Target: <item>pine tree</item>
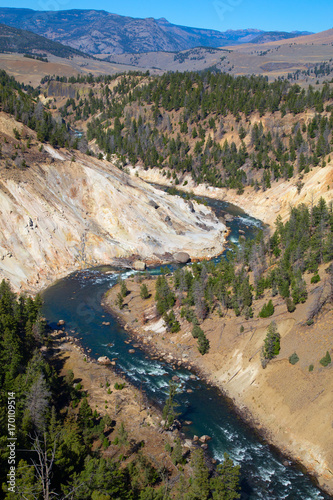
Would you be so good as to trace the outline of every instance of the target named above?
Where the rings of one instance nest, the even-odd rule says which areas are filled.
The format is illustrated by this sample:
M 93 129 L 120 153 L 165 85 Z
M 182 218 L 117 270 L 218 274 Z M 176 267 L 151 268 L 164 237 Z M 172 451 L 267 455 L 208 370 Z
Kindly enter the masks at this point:
M 265 340 L 264 339 L 263 355 L 266 360 L 272 359 L 279 354 L 280 348 L 280 334 L 278 333 L 276 324 L 273 320 L 269 326 L 267 332 Z
M 199 334 L 197 343 L 198 345 L 198 349 L 201 355 L 203 355 L 207 353 L 209 351 L 210 345 L 209 341 L 205 335 L 206 334 Z
M 266 306 L 266 304 L 265 303 L 261 310 L 259 314 L 260 317 L 262 318 L 266 318 L 274 314 L 274 306 L 271 299 Z
M 174 465 L 181 464 L 183 464 L 185 461 L 183 457 L 181 442 L 179 438 L 180 437 L 176 437 L 174 446 L 171 454 L 171 458 Z
M 140 288 L 140 297 L 144 300 L 149 298 L 149 292 L 146 284 L 144 283 L 143 283 Z
M 165 427 L 167 428 L 171 426 L 178 415 L 175 411 L 175 409 L 178 405 L 178 403 L 176 403 L 175 398 L 177 391 L 178 386 L 175 382 L 171 381 L 169 383 L 169 392 L 168 397 L 163 408 L 162 415 L 165 422 Z
M 210 491 L 209 476 L 209 471 L 205 463 L 203 449 L 198 449 L 193 452 L 191 464 L 193 471 L 192 481 L 188 496 L 189 500 L 208 500 Z
M 210 485 L 212 492 L 212 496 L 214 500 L 235 500 L 240 498 L 239 490 L 240 490 L 239 478 L 240 474 L 240 466 L 235 466 L 229 456 L 225 453 L 223 462 L 217 466 L 217 475 L 210 480 Z

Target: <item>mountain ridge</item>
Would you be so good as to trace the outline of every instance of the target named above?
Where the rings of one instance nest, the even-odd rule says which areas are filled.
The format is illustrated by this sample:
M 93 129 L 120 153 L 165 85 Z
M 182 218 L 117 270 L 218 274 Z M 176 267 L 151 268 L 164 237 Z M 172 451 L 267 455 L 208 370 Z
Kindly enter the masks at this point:
M 0 8 L 0 22 L 9 26 L 27 30 L 89 54 L 111 54 L 138 53 L 152 51 L 179 51 L 199 46 L 218 47 L 245 43 L 249 43 L 259 35 L 267 33 L 262 30 L 255 29 L 219 31 L 209 29 L 183 26 L 172 24 L 164 18 L 156 19 L 150 17 L 144 19 L 118 15 L 102 10 L 85 10 L 77 9 L 57 11 L 35 11 L 31 9 L 9 8 Z M 307 34 L 306 32 L 286 34 L 292 38 Z
M 90 58 L 91 56 L 66 45 L 53 41 L 29 31 L 16 28 L 0 23 L 0 52 L 11 52 L 29 54 L 33 53 L 38 54 L 40 50 L 59 57 L 66 58 L 76 56 L 80 56 Z

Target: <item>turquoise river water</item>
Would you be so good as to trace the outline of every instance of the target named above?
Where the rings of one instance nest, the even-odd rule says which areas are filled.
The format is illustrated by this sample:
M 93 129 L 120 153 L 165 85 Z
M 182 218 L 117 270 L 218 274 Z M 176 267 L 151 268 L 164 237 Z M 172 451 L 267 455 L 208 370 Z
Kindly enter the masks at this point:
M 209 446 L 210 453 L 216 460 L 223 460 L 224 451 L 228 453 L 235 462 L 241 465 L 241 499 L 294 500 L 328 499 L 298 467 L 292 464 L 287 465 L 284 459 L 271 447 L 257 436 L 249 426 L 245 425 L 219 391 L 198 378 L 194 380 L 190 378 L 191 373 L 185 369 L 173 370 L 171 366 L 164 362 L 151 359 L 147 353 L 137 347 L 134 354 L 129 354 L 128 335 L 115 319 L 102 308 L 101 301 L 104 293 L 117 282 L 118 274 L 122 273 L 125 277 L 130 275 L 132 271 L 118 269 L 116 273 L 108 274 L 111 268 L 106 266 L 77 272 L 57 282 L 43 293 L 44 305 L 42 310 L 50 325 L 55 328 L 59 319 L 65 320 L 67 330 L 73 330 L 77 336 L 81 338 L 83 347 L 92 349 L 91 355 L 96 358 L 103 355 L 117 359 L 117 365 L 126 375 L 129 381 L 143 389 L 151 401 L 162 407 L 167 396 L 169 379 L 176 374 L 182 380 L 181 389 L 177 397 L 181 414 L 180 420 L 193 422 L 190 426 L 181 428 L 187 437 L 206 434 L 212 437 Z M 223 202 L 210 200 L 208 202 L 219 216 L 228 213 L 236 217 L 230 224 L 231 230 L 229 241 L 238 244 L 239 229 L 246 231 L 246 237 L 253 238 L 261 226 L 261 222 L 247 215 L 238 208 Z M 154 274 L 159 273 L 159 268 L 147 270 Z M 102 322 L 110 322 L 110 326 L 103 325 Z M 185 389 L 192 389 L 193 393 L 188 393 Z

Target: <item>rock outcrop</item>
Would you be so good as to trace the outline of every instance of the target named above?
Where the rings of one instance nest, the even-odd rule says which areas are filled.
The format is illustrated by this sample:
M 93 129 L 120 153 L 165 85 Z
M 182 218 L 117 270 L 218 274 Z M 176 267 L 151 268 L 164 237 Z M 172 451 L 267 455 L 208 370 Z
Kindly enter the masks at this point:
M 176 252 L 173 257 L 176 262 L 181 263 L 186 263 L 190 261 L 190 256 L 188 253 L 184 252 Z
M 102 356 L 97 359 L 97 362 L 102 365 L 111 365 L 111 361 L 110 360 L 107 356 Z
M 5 173 L 1 178 L 0 201 L 0 278 L 8 278 L 15 290 L 23 289 L 32 292 L 36 291 L 74 270 L 100 264 L 112 264 L 114 259 L 136 255 L 148 262 L 164 262 L 164 255 L 184 251 L 194 258 L 209 257 L 221 253 L 223 248 L 225 226 L 213 216 L 214 230 L 205 230 L 207 220 L 212 227 L 212 211 L 204 205 L 192 212 L 185 200 L 177 196 L 172 196 L 149 185 L 143 181 L 120 170 L 110 163 L 76 153 L 75 162 L 67 150 L 55 150 L 46 145 L 42 159 L 38 158 L 26 169 Z

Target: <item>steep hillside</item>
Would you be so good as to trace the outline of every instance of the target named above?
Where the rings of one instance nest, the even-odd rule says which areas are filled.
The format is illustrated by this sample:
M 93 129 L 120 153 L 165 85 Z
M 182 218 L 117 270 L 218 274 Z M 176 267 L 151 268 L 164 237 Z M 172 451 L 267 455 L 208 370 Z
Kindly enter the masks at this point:
M 217 74 L 178 73 L 155 77 L 140 74 L 95 79 L 90 82 L 85 78 L 72 79 L 56 82 L 57 87 L 65 87 L 70 83 L 80 91 L 71 99 L 60 99 L 51 103 L 71 127 L 80 127 L 87 132 L 87 137 L 95 151 L 108 156 L 115 153 L 121 155 L 122 163 L 139 164 L 147 168 L 158 167 L 163 175 L 178 185 L 185 183 L 185 174 L 190 174 L 196 184 L 206 183 L 215 187 L 233 189 L 242 194 L 246 186 L 251 186 L 256 192 L 268 189 L 280 179 L 295 179 L 299 190 L 303 187 L 303 176 L 319 165 L 323 167 L 331 161 L 333 121 L 332 107 L 333 99 L 332 86 L 327 83 L 320 89 L 310 87 L 307 91 L 285 81 L 280 81 L 270 84 L 263 77 L 239 78 Z M 45 92 L 54 99 L 54 81 L 50 78 L 44 80 Z M 81 97 L 82 87 L 89 89 L 89 97 Z
M 317 203 L 302 204 L 292 207 L 285 221 L 280 216 L 276 218 L 274 233 L 265 236 L 260 231 L 253 240 L 246 240 L 240 231 L 238 243 L 228 257 L 216 263 L 211 261 L 176 269 L 170 277 L 159 276 L 154 281 L 128 282 L 130 309 L 126 300 L 119 305 L 115 300 L 118 289 L 111 289 L 104 302 L 118 314 L 137 337 L 162 353 L 176 364 L 184 360 L 199 368 L 211 381 L 221 387 L 231 397 L 249 420 L 261 430 L 270 441 L 306 466 L 312 474 L 318 476 L 321 485 L 333 493 L 333 438 L 331 422 L 333 367 L 332 363 L 333 349 L 332 327 L 333 317 L 333 205 L 320 198 Z M 147 288 L 146 293 L 139 295 L 144 284 Z
M 118 287 L 110 290 L 104 303 L 122 319 L 137 341 L 145 342 L 153 352 L 158 353 L 175 363 L 185 361 L 198 369 L 212 384 L 216 385 L 233 400 L 240 412 L 268 441 L 276 446 L 286 455 L 304 466 L 319 482 L 320 486 L 333 495 L 333 448 L 331 418 L 333 371 L 332 362 L 325 366 L 320 363 L 327 351 L 333 359 L 331 326 L 333 321 L 332 302 L 324 308 L 311 326 L 305 324 L 309 309 L 313 307 L 323 286 L 327 286 L 328 275 L 321 266 L 319 272 L 322 282 L 310 285 L 310 276 L 305 277 L 310 295 L 306 303 L 299 305 L 293 313 L 288 312 L 284 301 L 268 292 L 253 304 L 253 318 L 237 317 L 231 309 L 224 309 L 223 315 L 217 308 L 203 320 L 200 320 L 200 328 L 208 339 L 209 350 L 203 356 L 198 349 L 198 340 L 194 335 L 190 317 L 181 312 L 189 307 L 183 292 L 176 291 L 178 297 L 183 296 L 182 306 L 172 308 L 180 327 L 175 333 L 160 318 L 149 319 L 144 311 L 153 311 L 156 281 L 144 281 L 152 297 L 144 301 L 140 295 L 141 284 L 126 280 L 130 301 L 130 312 L 126 307 L 120 311 L 115 305 Z M 261 361 L 261 354 L 268 328 L 273 320 L 280 335 L 280 352 L 263 368 Z M 266 319 L 258 317 L 263 304 L 273 299 L 275 310 L 273 315 Z M 171 290 L 178 278 L 174 277 L 169 280 Z M 297 356 L 290 362 L 290 358 L 295 352 Z M 148 318 L 141 323 L 139 318 Z
M 63 58 L 67 58 L 75 56 L 80 56 L 88 58 L 89 56 L 79 51 L 72 48 L 50 40 L 42 36 L 40 36 L 28 31 L 7 26 L 3 24 L 0 24 L 0 52 L 14 52 L 27 54 L 31 54 L 33 53 L 37 55 L 41 53 L 53 54 L 54 55 Z
M 110 54 L 133 53 L 152 51 L 178 51 L 204 45 L 210 47 L 216 47 L 233 44 L 249 42 L 259 34 L 264 33 L 260 30 L 255 29 L 220 32 L 219 31 L 173 25 L 165 19 L 156 20 L 152 18 L 139 19 L 112 14 L 106 11 L 88 10 L 74 10 L 41 12 L 28 9 L 22 9 L 0 8 L 0 21 L 11 26 L 23 28 L 56 41 L 91 54 Z M 287 37 L 297 37 L 300 33 L 288 33 Z
M 72 153 L 65 150 L 55 150 L 46 144 L 41 152 L 36 149 L 41 145 L 33 132 L 2 113 L 0 117 L 0 133 L 2 145 L 2 157 L 0 161 L 0 177 L 1 181 L 0 198 L 1 213 L 0 230 L 0 276 L 9 279 L 15 288 L 37 290 L 71 271 L 82 267 L 113 262 L 115 258 L 136 256 L 151 262 L 158 262 L 172 259 L 172 254 L 178 251 L 188 252 L 192 257 L 205 257 L 220 253 L 223 248 L 225 226 L 214 217 L 209 209 L 195 203 L 191 204 L 155 189 L 136 177 L 130 177 L 110 162 L 103 162 L 76 152 Z

